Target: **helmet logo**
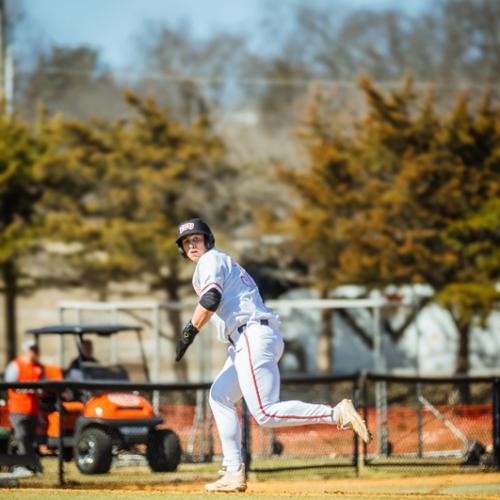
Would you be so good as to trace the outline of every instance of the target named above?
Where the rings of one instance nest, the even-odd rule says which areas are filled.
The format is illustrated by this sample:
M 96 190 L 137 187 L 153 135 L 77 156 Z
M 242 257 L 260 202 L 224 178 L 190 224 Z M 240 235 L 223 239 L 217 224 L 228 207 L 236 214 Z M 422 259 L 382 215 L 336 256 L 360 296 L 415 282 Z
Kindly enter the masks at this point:
M 188 223 L 182 224 L 179 228 L 179 233 L 181 234 L 186 231 L 188 230 L 192 230 L 194 227 L 194 223 L 190 222 Z

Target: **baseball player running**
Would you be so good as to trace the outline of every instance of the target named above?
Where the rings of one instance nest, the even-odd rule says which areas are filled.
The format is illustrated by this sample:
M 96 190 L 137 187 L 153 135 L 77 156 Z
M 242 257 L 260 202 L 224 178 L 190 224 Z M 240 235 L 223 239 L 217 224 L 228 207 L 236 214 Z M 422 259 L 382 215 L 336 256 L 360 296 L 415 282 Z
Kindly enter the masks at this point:
M 284 344 L 279 328 L 279 318 L 265 306 L 255 283 L 250 275 L 227 255 L 215 248 L 215 238 L 210 228 L 202 219 L 196 218 L 185 221 L 178 226 L 176 243 L 182 256 L 196 264 L 192 282 L 199 300 L 191 319 L 185 326 L 176 350 L 176 362 L 180 360 L 199 332 L 210 319 L 215 323 L 219 340 L 228 344 L 228 357 L 222 369 L 215 379 L 210 389 L 209 400 L 221 441 L 223 456 L 221 474 L 218 480 L 205 485 L 206 490 L 216 492 L 245 491 L 247 486 L 241 446 L 241 428 L 235 405 L 243 397 L 252 415 L 259 425 L 270 427 L 290 426 L 321 423 L 335 424 L 342 429 L 352 429 L 367 443 L 371 437 L 361 416 L 356 412 L 351 401 L 346 398 L 335 406 L 307 403 L 299 401 L 280 401 L 280 378 L 278 363 L 283 352 Z

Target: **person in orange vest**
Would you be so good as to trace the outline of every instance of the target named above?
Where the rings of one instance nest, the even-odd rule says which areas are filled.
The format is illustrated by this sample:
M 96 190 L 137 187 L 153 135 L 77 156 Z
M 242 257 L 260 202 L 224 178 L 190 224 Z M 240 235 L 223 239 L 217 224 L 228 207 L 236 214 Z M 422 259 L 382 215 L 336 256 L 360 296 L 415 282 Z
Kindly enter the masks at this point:
M 37 423 L 40 415 L 40 406 L 39 395 L 35 389 L 8 389 L 8 409 L 9 417 L 17 444 L 19 454 L 26 455 L 32 459 L 32 463 L 37 464 L 33 469 L 25 467 L 17 467 L 14 472 L 28 476 L 41 469 L 37 448 L 35 444 Z M 26 382 L 39 381 L 44 378 L 44 369 L 38 359 L 38 347 L 34 339 L 23 341 L 22 354 L 13 360 L 7 365 L 4 376 L 6 382 Z

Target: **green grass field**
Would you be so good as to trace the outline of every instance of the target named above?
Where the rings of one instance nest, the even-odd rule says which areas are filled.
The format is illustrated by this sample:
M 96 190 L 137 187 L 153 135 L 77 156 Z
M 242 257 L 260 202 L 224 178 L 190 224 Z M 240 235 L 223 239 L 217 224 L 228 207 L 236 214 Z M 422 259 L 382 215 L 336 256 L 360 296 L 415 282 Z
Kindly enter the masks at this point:
M 379 500 L 385 498 L 392 500 L 424 499 L 455 500 L 487 500 L 500 499 L 500 472 L 479 472 L 475 469 L 467 469 L 456 467 L 440 467 L 412 469 L 380 466 L 366 469 L 361 477 L 356 477 L 354 468 L 339 468 L 285 471 L 277 473 L 250 473 L 248 491 L 243 494 L 246 498 L 271 499 L 289 499 L 303 497 L 310 499 L 339 498 L 343 500 Z M 65 479 L 66 483 L 63 488 L 58 488 L 57 463 L 56 459 L 44 459 L 45 474 L 21 480 L 15 488 L 0 487 L 0 497 L 12 500 L 26 500 L 44 498 L 55 500 L 84 500 L 144 499 L 154 500 L 170 496 L 175 498 L 198 499 L 224 495 L 204 493 L 203 484 L 215 477 L 218 464 L 182 464 L 177 472 L 154 474 L 144 465 L 113 467 L 109 474 L 89 476 L 81 475 L 73 464 L 66 464 Z M 270 466 L 270 462 L 255 462 L 252 466 L 263 469 Z M 294 466 L 301 465 L 299 460 Z

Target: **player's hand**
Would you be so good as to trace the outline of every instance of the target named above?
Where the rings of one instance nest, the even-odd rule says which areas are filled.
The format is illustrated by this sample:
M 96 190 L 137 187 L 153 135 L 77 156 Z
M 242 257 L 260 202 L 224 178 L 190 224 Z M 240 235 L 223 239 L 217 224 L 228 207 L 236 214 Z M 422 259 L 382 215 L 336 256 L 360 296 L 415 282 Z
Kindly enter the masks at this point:
M 191 321 L 189 321 L 184 328 L 177 346 L 176 351 L 176 357 L 175 359 L 177 363 L 181 360 L 189 346 L 191 345 L 199 331 L 197 328 L 192 325 Z

